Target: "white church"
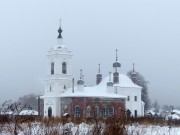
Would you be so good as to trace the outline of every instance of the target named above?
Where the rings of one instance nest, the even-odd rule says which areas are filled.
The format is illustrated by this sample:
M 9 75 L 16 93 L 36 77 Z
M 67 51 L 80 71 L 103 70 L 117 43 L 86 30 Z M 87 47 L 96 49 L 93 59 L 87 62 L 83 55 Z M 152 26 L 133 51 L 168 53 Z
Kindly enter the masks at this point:
M 141 93 L 142 87 L 139 86 L 126 75 L 119 73 L 121 65 L 118 60 L 117 51 L 116 52 L 116 59 L 113 64 L 113 73 L 109 73 L 108 77 L 102 78 L 100 71 L 100 64 L 99 67 L 99 71 L 96 77 L 96 85 L 92 87 L 85 86 L 85 83 L 83 79 L 83 74 L 81 69 L 80 72 L 80 77 L 78 81 L 74 82 L 72 71 L 72 51 L 69 50 L 67 46 L 63 44 L 63 39 L 61 34 L 62 32 L 61 25 L 58 31 L 59 34 L 57 38 L 57 45 L 56 45 L 48 51 L 47 57 L 48 59 L 48 75 L 45 81 L 45 90 L 44 95 L 40 97 L 44 100 L 44 116 L 50 117 L 53 116 L 63 116 L 64 114 L 68 114 L 72 117 L 91 117 L 95 114 L 97 117 L 101 117 L 118 116 L 123 115 L 126 110 L 130 110 L 132 116 L 138 117 L 140 116 L 144 116 L 144 103 L 141 99 Z M 136 72 L 134 71 L 131 78 L 136 79 Z

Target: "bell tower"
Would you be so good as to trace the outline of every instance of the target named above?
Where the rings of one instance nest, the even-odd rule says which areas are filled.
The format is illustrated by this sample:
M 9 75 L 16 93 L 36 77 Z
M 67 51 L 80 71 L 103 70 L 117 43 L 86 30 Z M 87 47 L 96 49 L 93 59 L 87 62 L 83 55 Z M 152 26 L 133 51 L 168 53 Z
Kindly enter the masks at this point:
M 72 87 L 72 54 L 70 50 L 63 44 L 63 38 L 62 36 L 61 21 L 60 24 L 58 31 L 57 43 L 54 47 L 49 50 L 47 55 L 48 61 L 48 65 L 47 78 L 45 81 L 45 95 L 43 96 L 44 100 L 44 116 L 49 116 L 50 109 L 51 111 L 51 115 L 54 116 L 61 116 L 60 111 L 61 106 L 61 102 L 60 98 L 61 94 L 65 92 L 68 88 Z

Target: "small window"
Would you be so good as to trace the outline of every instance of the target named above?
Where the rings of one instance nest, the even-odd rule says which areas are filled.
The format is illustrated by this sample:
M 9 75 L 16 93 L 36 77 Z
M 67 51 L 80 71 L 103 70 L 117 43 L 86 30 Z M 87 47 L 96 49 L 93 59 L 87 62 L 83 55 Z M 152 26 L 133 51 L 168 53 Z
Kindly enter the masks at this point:
M 50 106 L 48 109 L 48 117 L 51 117 L 52 115 L 52 108 Z
M 102 111 L 102 115 L 104 118 L 107 114 L 107 107 L 105 106 L 103 106 Z
M 65 74 L 67 73 L 67 66 L 66 62 L 63 62 L 62 65 L 62 73 Z
M 135 96 L 134 99 L 134 101 L 137 101 L 137 96 Z
M 81 107 L 77 106 L 75 108 L 75 117 L 80 117 L 80 108 Z
M 90 117 L 90 110 L 91 110 L 89 105 L 88 107 L 87 105 L 86 110 L 86 117 Z
M 137 117 L 137 110 L 134 111 L 134 116 Z
M 64 85 L 64 89 L 66 89 L 66 85 Z
M 52 91 L 52 88 L 51 85 L 49 91 Z
M 51 65 L 51 74 L 54 74 L 54 62 L 52 62 Z
M 99 107 L 97 106 L 95 106 L 95 112 L 94 113 L 95 117 L 98 117 L 99 113 Z
M 128 96 L 127 99 L 127 101 L 130 101 L 130 96 Z
M 109 115 L 112 116 L 114 115 L 114 107 L 110 107 L 112 108 L 109 108 Z

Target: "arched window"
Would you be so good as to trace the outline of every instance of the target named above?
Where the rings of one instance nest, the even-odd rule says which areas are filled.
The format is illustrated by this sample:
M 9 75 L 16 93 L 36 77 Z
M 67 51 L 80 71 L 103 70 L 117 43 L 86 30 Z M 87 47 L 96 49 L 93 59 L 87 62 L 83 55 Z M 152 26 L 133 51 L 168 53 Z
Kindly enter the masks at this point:
M 77 106 L 75 108 L 75 117 L 80 117 L 80 108 L 81 107 Z
M 49 90 L 52 91 L 52 88 L 51 85 Z
M 97 106 L 95 106 L 95 111 L 94 109 L 95 112 L 94 113 L 95 117 L 98 117 L 99 113 L 99 107 Z
M 102 111 L 102 115 L 104 118 L 107 114 L 107 107 L 105 106 L 103 106 Z
M 64 89 L 66 89 L 66 85 L 64 85 Z
M 52 108 L 50 106 L 48 109 L 48 117 L 51 117 L 52 115 Z
M 87 106 L 86 109 L 86 117 L 90 117 L 90 114 L 91 110 L 90 106 Z
M 51 62 L 51 74 L 54 74 L 54 62 Z
M 110 107 L 109 110 L 109 115 L 112 116 L 114 115 L 114 107 Z
M 62 65 L 62 73 L 65 74 L 67 73 L 67 66 L 66 62 L 63 62 Z

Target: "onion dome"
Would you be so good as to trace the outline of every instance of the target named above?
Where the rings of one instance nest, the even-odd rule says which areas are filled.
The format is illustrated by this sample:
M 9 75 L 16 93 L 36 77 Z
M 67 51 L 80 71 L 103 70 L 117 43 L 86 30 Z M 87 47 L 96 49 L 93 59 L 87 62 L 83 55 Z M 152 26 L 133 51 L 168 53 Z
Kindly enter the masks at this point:
M 113 86 L 113 82 L 107 82 L 107 87 L 112 87 Z
M 117 67 L 121 67 L 121 64 L 117 61 L 113 63 L 113 67 L 116 68 Z
M 118 61 L 117 51 L 118 51 L 116 48 L 116 60 L 113 64 L 113 66 L 114 68 L 121 67 L 121 65 Z
M 80 85 L 84 85 L 84 81 L 80 79 L 80 80 L 77 81 L 77 84 Z
M 102 74 L 99 73 L 95 76 L 98 78 L 102 78 Z
M 119 73 L 117 71 L 113 73 L 114 78 L 115 77 L 119 77 Z

